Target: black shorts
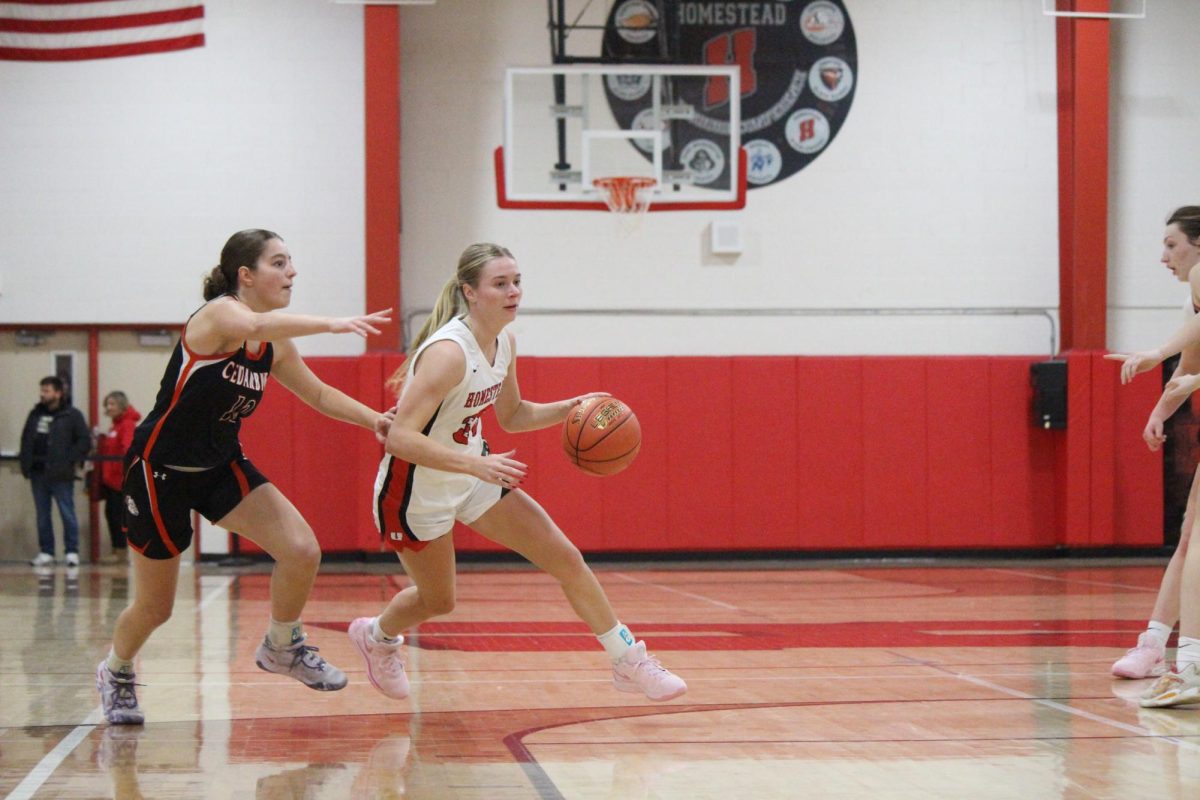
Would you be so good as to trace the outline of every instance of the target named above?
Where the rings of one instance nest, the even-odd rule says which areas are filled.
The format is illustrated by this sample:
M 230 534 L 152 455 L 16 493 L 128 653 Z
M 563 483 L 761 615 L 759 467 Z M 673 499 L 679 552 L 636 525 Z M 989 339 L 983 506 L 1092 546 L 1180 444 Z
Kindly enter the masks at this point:
M 123 489 L 125 496 L 124 522 L 129 546 L 148 558 L 167 559 L 177 556 L 190 545 L 192 538 L 191 511 L 195 510 L 211 522 L 217 522 L 228 514 L 254 489 L 269 482 L 245 456 L 240 456 L 229 464 L 197 472 L 176 470 L 160 465 L 153 465 L 135 456 L 126 469 Z

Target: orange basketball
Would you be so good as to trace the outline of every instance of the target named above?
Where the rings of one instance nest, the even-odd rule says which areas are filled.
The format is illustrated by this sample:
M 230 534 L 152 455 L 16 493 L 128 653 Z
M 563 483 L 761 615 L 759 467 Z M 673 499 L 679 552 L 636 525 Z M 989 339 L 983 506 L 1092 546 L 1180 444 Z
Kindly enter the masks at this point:
M 570 461 L 586 473 L 594 475 L 612 475 L 626 468 L 636 457 L 641 445 L 641 430 L 637 417 L 627 405 L 615 398 L 606 396 L 589 399 L 573 408 L 564 422 L 562 438 L 564 450 Z

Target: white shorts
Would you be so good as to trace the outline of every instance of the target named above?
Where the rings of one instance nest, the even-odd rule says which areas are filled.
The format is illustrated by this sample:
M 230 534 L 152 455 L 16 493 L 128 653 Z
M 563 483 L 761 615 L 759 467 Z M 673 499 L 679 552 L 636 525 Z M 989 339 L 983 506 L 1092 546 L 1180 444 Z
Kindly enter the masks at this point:
M 380 473 L 385 479 L 377 481 L 373 507 L 376 525 L 382 536 L 393 549 L 419 549 L 426 543 L 451 532 L 456 520 L 465 524 L 473 523 L 502 498 L 508 490 L 472 477 L 473 486 L 456 504 L 444 506 L 422 502 L 418 491 L 414 491 L 411 473 L 413 466 L 397 459 L 385 457 L 385 461 L 392 461 Z

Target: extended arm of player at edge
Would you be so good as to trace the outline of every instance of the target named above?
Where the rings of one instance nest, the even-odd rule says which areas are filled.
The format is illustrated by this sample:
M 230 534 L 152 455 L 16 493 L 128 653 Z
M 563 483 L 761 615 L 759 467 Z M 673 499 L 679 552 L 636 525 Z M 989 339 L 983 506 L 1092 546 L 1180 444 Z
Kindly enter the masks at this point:
M 1167 342 L 1150 352 L 1157 356 L 1159 363 L 1181 352 L 1189 346 L 1200 346 L 1200 315 L 1196 315 L 1190 319 L 1174 333 Z
M 1153 352 L 1161 356 L 1159 360 L 1163 361 L 1183 351 L 1190 346 L 1200 345 L 1200 314 L 1196 314 L 1187 320 L 1172 336 L 1166 343 Z M 1200 295 L 1200 270 L 1193 270 L 1189 273 L 1188 280 L 1192 302 L 1196 302 L 1195 298 Z M 1183 368 L 1181 374 L 1192 374 L 1200 371 L 1200 362 Z
M 189 335 L 197 337 L 216 336 L 227 341 L 279 341 L 286 339 L 323 333 L 356 333 L 362 336 L 381 333 L 375 326 L 388 323 L 391 309 L 366 315 L 350 317 L 325 317 L 290 313 L 282 311 L 255 312 L 236 299 L 211 304 L 193 319 Z
M 308 405 L 328 417 L 360 426 L 374 431 L 381 414 L 337 389 L 326 384 L 317 377 L 305 363 L 290 340 L 283 340 L 275 343 L 276 354 L 272 372 L 281 384 Z
M 1165 388 L 1150 415 L 1151 420 L 1156 419 L 1164 421 L 1170 418 L 1183 404 L 1189 397 L 1185 395 L 1173 396 Z M 1175 380 L 1184 374 L 1181 361 L 1173 373 L 1170 380 Z

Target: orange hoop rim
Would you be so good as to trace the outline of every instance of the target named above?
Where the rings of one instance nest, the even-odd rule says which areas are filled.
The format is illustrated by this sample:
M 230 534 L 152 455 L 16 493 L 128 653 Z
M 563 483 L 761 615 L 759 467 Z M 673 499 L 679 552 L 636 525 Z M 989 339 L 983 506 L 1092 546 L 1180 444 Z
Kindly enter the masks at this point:
M 647 176 L 606 176 L 593 179 L 592 183 L 594 187 L 603 191 L 606 204 L 613 213 L 643 213 L 650 208 L 651 194 L 649 190 L 656 186 L 658 182 L 655 178 Z

